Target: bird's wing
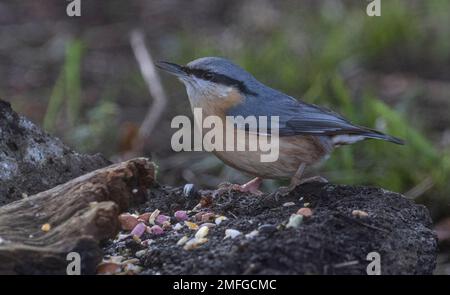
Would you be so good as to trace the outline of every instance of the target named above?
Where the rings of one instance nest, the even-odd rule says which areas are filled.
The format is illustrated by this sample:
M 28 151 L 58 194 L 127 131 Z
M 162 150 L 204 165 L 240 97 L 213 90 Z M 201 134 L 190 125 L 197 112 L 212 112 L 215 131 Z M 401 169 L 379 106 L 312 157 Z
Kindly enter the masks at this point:
M 267 116 L 269 121 L 271 116 L 279 116 L 279 123 L 278 127 L 280 136 L 306 135 L 325 135 L 329 136 L 342 135 L 360 135 L 365 137 L 382 139 L 398 143 L 402 141 L 377 131 L 355 125 L 340 115 L 325 108 L 310 104 L 298 101 L 293 98 L 274 90 L 272 90 L 261 96 L 247 96 L 243 103 L 232 108 L 228 111 L 227 115 L 244 117 L 252 115 L 257 117 L 262 116 Z M 237 125 L 238 128 L 245 129 L 249 131 L 259 133 L 259 125 L 257 129 L 242 125 Z M 269 128 L 270 133 L 270 123 Z

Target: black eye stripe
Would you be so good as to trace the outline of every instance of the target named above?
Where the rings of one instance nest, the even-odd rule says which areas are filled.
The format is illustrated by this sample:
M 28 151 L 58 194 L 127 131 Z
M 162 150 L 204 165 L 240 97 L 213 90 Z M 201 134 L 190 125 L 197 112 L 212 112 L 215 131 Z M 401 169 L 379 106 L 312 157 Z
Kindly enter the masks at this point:
M 246 94 L 251 94 L 255 95 L 255 93 L 250 91 L 245 85 L 242 81 L 237 80 L 222 74 L 220 74 L 205 70 L 201 69 L 196 69 L 185 67 L 183 67 L 183 70 L 188 74 L 193 75 L 198 78 L 209 81 L 217 83 L 228 86 L 232 86 L 237 88 L 242 92 Z

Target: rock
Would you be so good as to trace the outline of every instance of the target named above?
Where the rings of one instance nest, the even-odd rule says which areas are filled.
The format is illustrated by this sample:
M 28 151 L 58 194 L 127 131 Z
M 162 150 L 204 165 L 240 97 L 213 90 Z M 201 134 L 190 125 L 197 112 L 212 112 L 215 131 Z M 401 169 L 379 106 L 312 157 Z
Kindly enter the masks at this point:
M 29 120 L 13 111 L 9 103 L 0 99 L 0 206 L 22 198 L 27 195 L 31 195 L 48 189 L 84 174 L 110 164 L 108 160 L 98 154 L 93 156 L 76 153 L 66 146 L 57 138 L 51 136 L 43 131 Z

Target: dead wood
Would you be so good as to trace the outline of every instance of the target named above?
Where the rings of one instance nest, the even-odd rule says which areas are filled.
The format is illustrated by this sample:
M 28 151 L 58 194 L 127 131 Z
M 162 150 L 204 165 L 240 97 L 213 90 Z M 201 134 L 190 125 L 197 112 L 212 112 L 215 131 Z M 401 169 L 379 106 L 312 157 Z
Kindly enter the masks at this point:
M 145 158 L 137 158 L 94 171 L 51 189 L 9 204 L 0 208 L 0 274 L 65 274 L 68 263 L 66 257 L 69 252 L 78 252 L 81 256 L 81 273 L 95 273 L 95 269 L 102 257 L 102 252 L 99 246 L 99 242 L 107 238 L 115 236 L 118 230 L 118 214 L 126 209 L 136 201 L 142 200 L 148 187 L 154 182 L 154 165 Z M 44 224 L 50 224 L 50 230 L 46 232 L 41 229 Z

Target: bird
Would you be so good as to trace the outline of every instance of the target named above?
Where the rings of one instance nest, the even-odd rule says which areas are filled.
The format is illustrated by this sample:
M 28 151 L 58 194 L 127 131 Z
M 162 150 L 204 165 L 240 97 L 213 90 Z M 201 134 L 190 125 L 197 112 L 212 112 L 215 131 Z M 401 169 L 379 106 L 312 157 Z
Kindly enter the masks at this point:
M 279 156 L 275 162 L 262 162 L 259 157 L 262 151 L 212 151 L 216 156 L 226 164 L 255 178 L 244 184 L 231 186 L 236 190 L 253 194 L 261 194 L 260 187 L 264 179 L 283 179 L 290 178 L 289 191 L 300 184 L 311 181 L 325 180 L 319 176 L 305 179 L 303 177 L 305 169 L 327 159 L 334 149 L 342 145 L 348 145 L 367 139 L 377 139 L 401 145 L 405 144 L 403 140 L 366 127 L 355 125 L 339 114 L 321 106 L 301 101 L 268 86 L 259 81 L 251 74 L 228 59 L 221 57 L 202 57 L 183 65 L 165 61 L 156 62 L 156 66 L 160 69 L 175 76 L 185 85 L 191 108 L 201 108 L 204 114 L 224 118 L 228 116 L 255 116 L 278 117 Z M 240 128 L 245 134 L 254 133 L 258 136 L 270 136 L 270 132 L 260 132 L 259 128 L 249 130 L 248 126 L 234 125 L 235 131 Z

